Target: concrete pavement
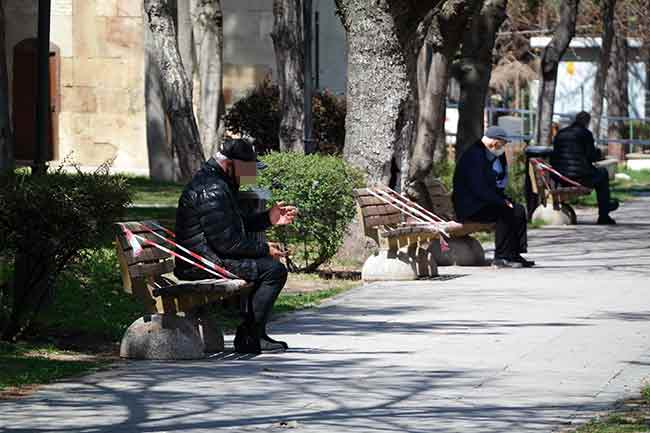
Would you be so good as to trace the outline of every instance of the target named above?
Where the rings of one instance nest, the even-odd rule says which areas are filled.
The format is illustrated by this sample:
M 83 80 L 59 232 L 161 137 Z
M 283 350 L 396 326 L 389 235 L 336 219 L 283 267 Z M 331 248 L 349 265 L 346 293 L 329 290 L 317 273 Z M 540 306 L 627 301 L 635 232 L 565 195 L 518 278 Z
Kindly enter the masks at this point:
M 650 197 L 625 203 L 615 216 L 621 224 L 615 227 L 584 225 L 562 228 L 547 228 L 531 233 L 530 255 L 539 265 L 531 270 L 498 270 L 490 268 L 439 268 L 447 278 L 426 281 L 372 284 L 355 289 L 315 310 L 303 312 L 274 323 L 273 335 L 287 340 L 293 349 L 283 354 L 266 354 L 250 359 L 229 354 L 197 362 L 127 362 L 113 369 L 81 379 L 50 385 L 24 400 L 0 402 L 0 432 L 96 432 L 243 432 L 292 430 L 302 432 L 553 432 L 609 407 L 617 399 L 638 391 L 644 377 L 650 376 L 650 286 Z M 579 215 L 581 222 L 595 221 L 595 215 Z

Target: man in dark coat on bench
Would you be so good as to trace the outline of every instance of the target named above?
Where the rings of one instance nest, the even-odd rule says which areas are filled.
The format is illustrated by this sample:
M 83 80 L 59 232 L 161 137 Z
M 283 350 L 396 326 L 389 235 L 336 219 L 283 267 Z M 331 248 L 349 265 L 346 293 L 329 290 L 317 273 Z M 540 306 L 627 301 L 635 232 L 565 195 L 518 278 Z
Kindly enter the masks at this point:
M 254 183 L 257 169 L 266 167 L 258 160 L 252 144 L 244 139 L 226 139 L 219 153 L 207 161 L 185 188 L 179 200 L 176 219 L 176 239 L 179 244 L 221 266 L 244 280 L 254 283 L 255 289 L 248 304 L 252 311 L 247 321 L 238 327 L 235 342 L 236 351 L 244 353 L 256 353 L 260 351 L 287 350 L 287 344 L 273 339 L 267 335 L 266 325 L 275 302 L 287 279 L 287 270 L 279 260 L 284 254 L 276 245 L 260 241 L 246 235 L 247 232 L 261 232 L 272 226 L 292 223 L 297 213 L 296 208 L 279 203 L 267 211 L 253 215 L 247 215 L 242 212 L 238 203 L 237 196 L 240 185 Z M 175 275 L 180 279 L 194 280 L 214 277 L 193 265 L 177 260 Z
M 521 254 L 527 252 L 527 221 L 525 208 L 506 197 L 505 190 L 508 180 L 508 169 L 505 154 L 505 146 L 508 141 L 506 132 L 503 128 L 492 126 L 487 129 L 483 137 L 465 151 L 458 162 L 454 173 L 452 198 L 457 218 L 462 222 L 496 223 L 495 253 L 493 265 L 502 268 L 518 268 L 534 266 L 534 262 L 525 259 Z
M 596 168 L 593 163 L 602 159 L 601 151 L 596 148 L 594 138 L 588 127 L 591 118 L 589 113 L 582 111 L 576 115 L 575 120 L 571 125 L 560 130 L 554 138 L 554 148 L 551 158 L 551 165 L 563 175 L 583 185 L 596 190 L 599 211 L 598 224 L 615 224 L 615 220 L 609 216 L 609 212 L 613 211 L 618 208 L 618 202 L 610 200 L 609 177 L 607 169 L 603 167 Z

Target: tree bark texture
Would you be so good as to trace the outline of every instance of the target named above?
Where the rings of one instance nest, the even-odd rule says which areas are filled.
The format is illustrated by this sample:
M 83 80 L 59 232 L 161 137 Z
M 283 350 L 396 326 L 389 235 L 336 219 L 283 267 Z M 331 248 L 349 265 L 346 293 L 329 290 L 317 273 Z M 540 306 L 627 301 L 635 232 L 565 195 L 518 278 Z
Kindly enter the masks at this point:
M 600 53 L 599 63 L 595 79 L 592 98 L 591 129 L 596 137 L 600 136 L 601 121 L 603 108 L 603 101 L 609 66 L 611 49 L 614 35 L 614 17 L 616 0 L 603 0 L 601 7 L 601 14 L 603 25 L 602 43 Z
M 473 18 L 463 37 L 461 55 L 458 65 L 458 76 L 460 84 L 459 116 L 455 149 L 455 158 L 457 161 L 466 149 L 482 137 L 484 125 L 484 113 L 490 79 L 491 77 L 493 52 L 497 34 L 506 17 L 507 0 L 487 0 L 481 9 Z
M 281 120 L 279 136 L 279 144 L 282 151 L 304 152 L 304 146 L 304 60 L 302 10 L 302 0 L 274 0 L 273 6 L 274 22 L 272 36 L 276 58 L 278 82 L 280 95 L 280 106 Z
M 148 25 L 145 25 L 144 32 L 145 66 L 145 99 L 146 121 L 147 148 L 150 178 L 160 181 L 174 181 L 180 178 L 178 164 L 174 159 L 167 125 L 162 86 L 162 81 L 159 63 L 157 59 L 157 50 L 152 33 Z
M 0 173 L 13 167 L 13 136 L 9 112 L 8 78 L 5 47 L 5 23 L 4 6 L 2 0 L 0 0 Z
M 579 0 L 567 0 L 560 2 L 560 21 L 555 29 L 550 43 L 543 51 L 541 62 L 541 76 L 537 110 L 538 110 L 536 141 L 538 145 L 545 146 L 550 146 L 551 142 L 551 130 L 557 80 L 558 65 L 570 42 L 575 34 L 575 30 Z
M 416 136 L 410 161 L 406 186 L 406 192 L 411 198 L 429 209 L 433 209 L 433 205 L 430 201 L 425 181 L 426 177 L 431 175 L 436 145 L 444 135 L 444 125 L 446 110 L 446 99 L 449 80 L 449 70 L 451 62 L 459 46 L 462 33 L 475 9 L 480 2 L 475 0 L 451 0 L 445 2 L 437 14 L 433 18 L 429 26 L 421 52 L 431 50 L 432 56 L 428 73 L 423 73 L 425 68 L 418 64 L 418 89 L 424 89 L 424 93 L 418 94 L 418 115 L 416 129 Z M 420 63 L 425 56 L 421 54 L 418 58 Z M 422 85 L 421 80 L 427 84 Z
M 161 80 L 165 111 L 170 122 L 172 148 L 178 161 L 181 180 L 189 180 L 200 167 L 204 159 L 201 146 L 201 141 L 192 106 L 192 84 L 185 72 L 176 42 L 176 33 L 168 0 L 144 0 L 145 17 L 153 38 L 157 53 L 157 59 L 161 75 Z
M 346 134 L 344 150 L 344 159 L 367 172 L 369 184 L 379 183 L 400 188 L 405 178 L 402 173 L 408 162 L 408 150 L 412 140 L 418 94 L 416 72 L 417 59 L 424 37 L 423 24 L 430 16 L 433 9 L 441 1 L 423 2 L 414 2 L 406 0 L 384 0 L 369 2 L 365 0 L 336 0 L 338 13 L 347 32 L 348 50 L 348 68 Z
M 176 0 L 177 4 L 177 39 L 178 47 L 184 69 L 188 78 L 192 83 L 196 65 L 196 55 L 194 46 L 193 29 L 191 10 L 191 0 Z
M 191 0 L 191 5 L 194 38 L 198 60 L 198 72 L 200 84 L 200 100 L 198 114 L 198 120 L 204 157 L 208 158 L 219 149 L 223 130 L 223 123 L 221 119 L 225 109 L 223 98 L 223 18 L 220 0 Z
M 614 35 L 610 62 L 607 80 L 607 111 L 608 117 L 629 117 L 628 72 L 628 52 L 625 32 L 619 31 Z M 624 137 L 625 125 L 623 120 L 618 119 L 608 120 L 608 139 L 620 140 Z

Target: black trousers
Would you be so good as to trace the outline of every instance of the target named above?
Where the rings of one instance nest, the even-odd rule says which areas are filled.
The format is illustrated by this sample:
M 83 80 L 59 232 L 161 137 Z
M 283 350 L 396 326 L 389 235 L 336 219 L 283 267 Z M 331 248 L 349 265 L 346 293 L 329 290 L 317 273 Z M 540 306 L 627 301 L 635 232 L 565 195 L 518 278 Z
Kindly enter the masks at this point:
M 600 216 L 607 216 L 609 213 L 610 197 L 609 174 L 606 168 L 602 167 L 598 167 L 593 173 L 591 177 L 580 182 L 587 186 L 593 187 L 596 191 L 599 213 Z
M 284 265 L 269 256 L 255 259 L 223 259 L 221 264 L 228 270 L 254 284 L 254 290 L 245 302 L 245 313 L 258 324 L 262 325 L 264 329 L 272 311 L 276 299 L 286 283 L 288 272 Z M 196 267 L 191 267 L 175 273 L 179 279 L 196 280 L 208 278 L 214 278 L 214 276 Z
M 527 218 L 525 208 L 521 205 L 512 203 L 514 207 L 490 205 L 486 206 L 467 219 L 474 222 L 491 223 L 496 222 L 495 251 L 495 258 L 509 259 L 517 257 L 519 254 L 527 252 Z
M 269 257 L 265 257 L 256 260 L 258 272 L 257 278 L 253 281 L 255 285 L 255 289 L 249 298 L 248 304 L 252 309 L 255 322 L 265 327 L 270 317 L 275 301 L 286 283 L 288 273 L 286 267 L 280 262 Z

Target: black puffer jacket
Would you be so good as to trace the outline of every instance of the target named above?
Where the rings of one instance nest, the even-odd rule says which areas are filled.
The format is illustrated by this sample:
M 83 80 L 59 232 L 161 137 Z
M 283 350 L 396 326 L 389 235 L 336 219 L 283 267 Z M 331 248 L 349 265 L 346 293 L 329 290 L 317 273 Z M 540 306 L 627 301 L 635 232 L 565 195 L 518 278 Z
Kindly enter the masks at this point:
M 551 158 L 551 165 L 562 174 L 577 181 L 590 179 L 593 175 L 595 169 L 592 163 L 601 159 L 601 152 L 595 146 L 593 135 L 588 129 L 576 123 L 568 127 L 561 129 L 554 138 L 554 149 Z
M 196 174 L 184 190 L 179 200 L 176 218 L 176 239 L 179 244 L 212 261 L 221 265 L 242 278 L 251 281 L 257 279 L 257 267 L 254 259 L 269 255 L 268 244 L 247 237 L 246 231 L 255 232 L 263 231 L 271 226 L 268 211 L 253 215 L 243 215 L 237 202 L 237 189 L 214 159 L 210 159 Z M 181 260 L 177 260 L 175 273 L 179 278 L 188 279 L 215 278 L 196 267 Z

